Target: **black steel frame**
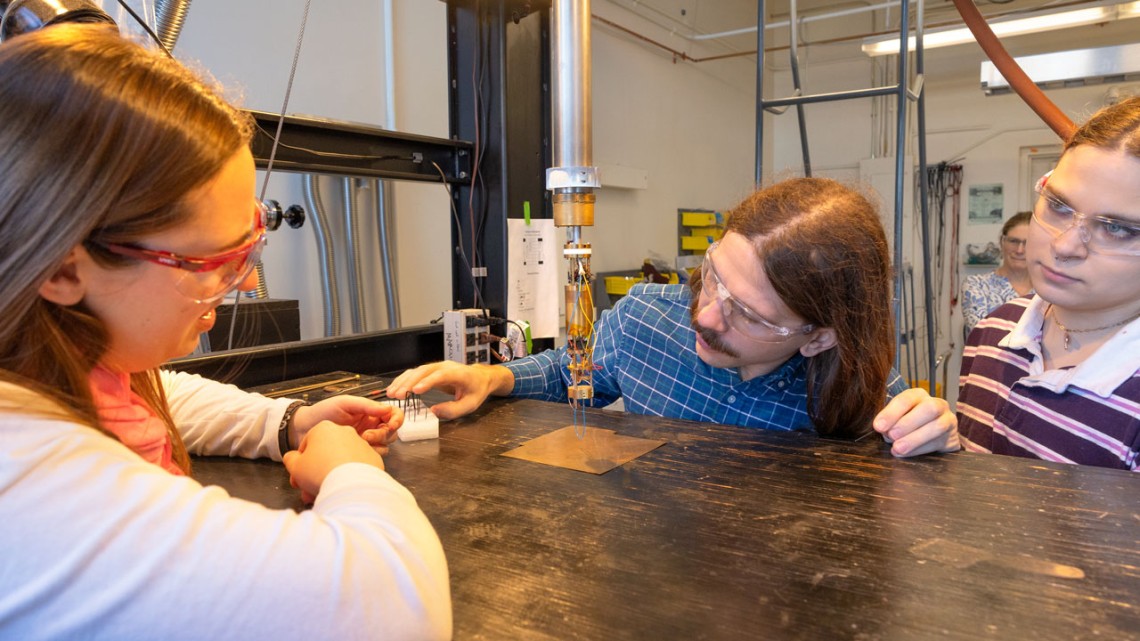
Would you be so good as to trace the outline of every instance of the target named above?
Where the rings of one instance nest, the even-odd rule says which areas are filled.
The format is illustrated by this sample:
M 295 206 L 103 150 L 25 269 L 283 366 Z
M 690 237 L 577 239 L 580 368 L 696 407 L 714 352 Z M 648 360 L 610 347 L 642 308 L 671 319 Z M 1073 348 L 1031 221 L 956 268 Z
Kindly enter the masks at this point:
M 381 375 L 400 371 L 443 358 L 442 326 L 426 325 L 416 327 L 325 339 L 318 339 L 233 350 L 175 360 L 172 364 L 176 369 L 247 388 L 316 375 L 338 370 L 345 370 L 360 374 Z
M 308 117 L 287 116 L 257 111 L 249 111 L 257 126 L 252 142 L 252 151 L 258 168 L 265 169 L 273 156 L 273 170 L 377 178 L 439 182 L 442 178 L 432 163 L 438 164 L 450 182 L 459 183 L 469 172 L 473 144 L 459 139 L 444 139 L 389 131 L 368 125 Z M 273 139 L 280 125 L 281 135 L 277 149 L 273 150 Z
M 522 218 L 528 202 L 531 218 L 552 218 L 552 210 L 545 184 L 545 172 L 551 161 L 550 63 L 549 48 L 550 2 L 507 0 L 447 0 L 450 133 L 453 138 L 476 141 L 473 173 L 451 191 L 455 207 L 452 230 L 454 303 L 457 308 L 486 308 L 499 317 L 506 317 L 507 283 L 507 219 Z
M 249 111 L 257 126 L 252 146 L 257 167 L 265 169 L 272 159 L 273 170 L 389 179 L 442 182 L 433 162 L 443 170 L 454 208 L 452 231 L 453 297 L 457 307 L 482 306 L 501 318 L 506 316 L 507 278 L 507 218 L 522 218 L 527 202 L 531 218 L 552 218 L 552 211 L 544 173 L 551 161 L 550 62 L 549 48 L 550 0 L 447 0 L 450 140 L 389 131 L 362 124 Z M 364 375 L 389 373 L 443 358 L 441 327 L 430 325 L 358 335 L 236 350 L 176 360 L 177 368 L 249 387 L 349 368 Z M 485 271 L 485 275 L 474 277 L 465 259 Z M 275 151 L 272 142 L 280 126 L 281 138 Z

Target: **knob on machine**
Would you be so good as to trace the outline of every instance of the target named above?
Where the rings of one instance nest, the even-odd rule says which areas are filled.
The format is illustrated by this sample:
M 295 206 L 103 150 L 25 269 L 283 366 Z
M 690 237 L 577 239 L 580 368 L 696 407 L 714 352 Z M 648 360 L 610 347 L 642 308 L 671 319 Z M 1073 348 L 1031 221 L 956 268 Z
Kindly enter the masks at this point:
M 267 215 L 266 222 L 266 228 L 270 231 L 274 231 L 278 229 L 283 221 L 291 228 L 296 229 L 302 227 L 306 218 L 306 214 L 304 208 L 295 204 L 283 211 L 279 202 L 272 199 L 264 200 Z

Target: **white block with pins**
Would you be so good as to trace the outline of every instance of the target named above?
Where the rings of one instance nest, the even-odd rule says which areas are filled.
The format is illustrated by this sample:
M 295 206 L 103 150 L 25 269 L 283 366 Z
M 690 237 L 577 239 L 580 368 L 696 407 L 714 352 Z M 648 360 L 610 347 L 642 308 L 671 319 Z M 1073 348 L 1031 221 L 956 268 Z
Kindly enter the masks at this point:
M 399 440 L 405 442 L 439 438 L 439 423 L 438 419 L 425 403 L 419 398 L 414 398 L 409 402 L 396 399 L 385 399 L 380 402 L 403 408 L 405 413 L 404 421 L 397 433 Z

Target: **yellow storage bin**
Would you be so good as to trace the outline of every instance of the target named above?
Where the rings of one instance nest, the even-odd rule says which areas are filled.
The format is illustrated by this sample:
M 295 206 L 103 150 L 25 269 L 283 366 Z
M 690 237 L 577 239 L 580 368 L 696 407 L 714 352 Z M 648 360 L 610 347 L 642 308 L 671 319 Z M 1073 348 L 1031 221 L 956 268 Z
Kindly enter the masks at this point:
M 697 227 L 687 230 L 691 236 L 709 236 L 716 240 L 718 240 L 723 237 L 724 231 L 722 227 L 714 227 Z
M 680 238 L 682 250 L 703 251 L 707 249 L 717 238 L 705 235 L 706 236 L 683 236 Z
M 605 276 L 605 286 L 607 294 L 620 296 L 628 294 L 629 290 L 635 285 L 646 282 L 643 276 Z M 677 272 L 668 272 L 668 284 L 676 284 L 680 281 Z
M 722 215 L 718 212 L 703 212 L 681 211 L 681 224 L 685 227 L 702 227 L 719 226 L 724 224 Z
M 631 287 L 643 281 L 640 276 L 606 276 L 605 283 L 606 292 L 611 295 L 626 295 Z
M 929 389 L 929 383 L 928 379 L 924 379 L 914 380 L 912 379 L 907 381 L 910 387 L 918 387 L 927 390 Z M 941 398 L 945 398 L 944 394 L 943 385 L 940 383 L 935 383 L 935 396 Z

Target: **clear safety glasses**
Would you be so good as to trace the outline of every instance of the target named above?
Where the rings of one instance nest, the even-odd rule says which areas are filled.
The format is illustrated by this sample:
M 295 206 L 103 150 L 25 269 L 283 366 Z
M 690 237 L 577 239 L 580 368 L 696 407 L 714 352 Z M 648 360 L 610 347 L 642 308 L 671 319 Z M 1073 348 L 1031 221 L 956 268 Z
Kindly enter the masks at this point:
M 1051 172 L 1044 175 L 1038 182 L 1035 189 L 1039 196 L 1038 201 L 1033 213 L 1033 219 L 1056 238 L 1076 226 L 1080 238 L 1090 252 L 1107 255 L 1121 255 L 1140 256 L 1140 222 L 1082 213 L 1075 210 L 1047 188 L 1047 183 Z
M 813 325 L 807 324 L 797 327 L 785 327 L 772 323 L 737 300 L 728 290 L 722 282 L 711 260 L 711 256 L 718 246 L 719 242 L 714 242 L 707 248 L 701 268 L 701 290 L 719 301 L 721 314 L 729 325 L 747 338 L 757 342 L 768 343 L 777 343 L 786 341 L 796 335 L 806 335 L 815 329 Z

